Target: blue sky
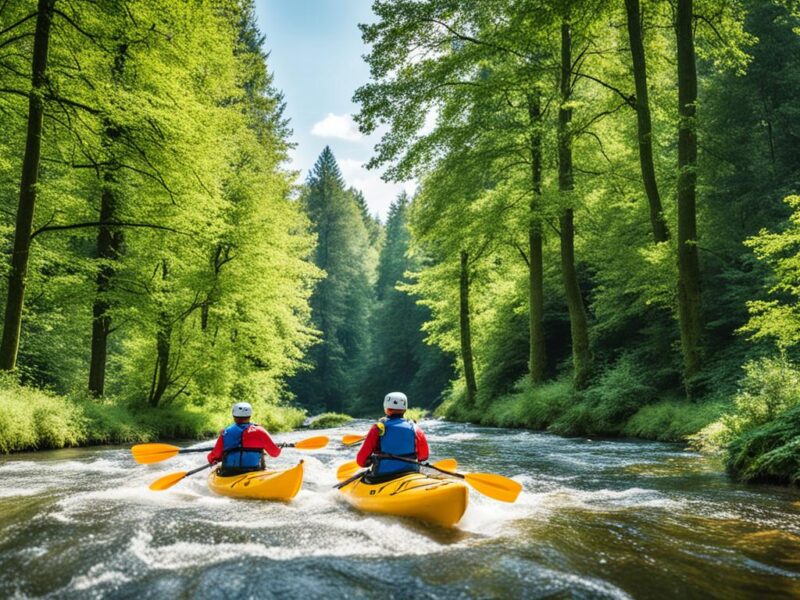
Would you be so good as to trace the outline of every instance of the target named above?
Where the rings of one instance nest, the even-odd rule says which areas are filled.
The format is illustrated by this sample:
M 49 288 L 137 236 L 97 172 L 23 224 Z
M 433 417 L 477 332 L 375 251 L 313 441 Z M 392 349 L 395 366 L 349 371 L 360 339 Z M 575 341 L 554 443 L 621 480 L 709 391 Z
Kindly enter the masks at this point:
M 266 48 L 270 53 L 269 66 L 274 76 L 276 86 L 284 93 L 296 148 L 292 154 L 293 168 L 300 171 L 302 181 L 326 144 L 331 146 L 347 183 L 362 191 L 372 212 L 384 217 L 390 203 L 402 189 L 412 191 L 414 184 L 388 184 L 380 180 L 380 172 L 365 170 L 363 165 L 370 158 L 377 136 L 364 137 L 359 133 L 351 117 L 358 109 L 351 99 L 356 88 L 368 81 L 369 71 L 361 56 L 369 50 L 362 42 L 358 23 L 374 21 L 370 0 L 256 0 L 259 27 L 266 36 Z

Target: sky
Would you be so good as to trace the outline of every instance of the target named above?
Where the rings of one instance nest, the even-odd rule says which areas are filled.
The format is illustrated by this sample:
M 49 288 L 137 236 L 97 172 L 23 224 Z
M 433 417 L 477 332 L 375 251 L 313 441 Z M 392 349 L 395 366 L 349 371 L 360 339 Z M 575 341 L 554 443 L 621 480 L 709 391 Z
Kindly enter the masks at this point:
M 363 191 L 371 212 L 385 218 L 391 201 L 402 191 L 414 192 L 414 183 L 395 184 L 383 182 L 379 171 L 368 171 L 364 167 L 380 137 L 361 135 L 351 116 L 358 111 L 358 106 L 351 100 L 355 90 L 369 80 L 369 69 L 361 57 L 369 51 L 362 41 L 358 24 L 376 20 L 371 10 L 371 0 L 256 0 L 258 25 L 266 37 L 265 48 L 269 53 L 268 66 L 273 75 L 276 87 L 284 93 L 296 148 L 291 154 L 292 168 L 300 172 L 300 180 L 304 180 L 325 145 L 331 147 L 347 184 Z

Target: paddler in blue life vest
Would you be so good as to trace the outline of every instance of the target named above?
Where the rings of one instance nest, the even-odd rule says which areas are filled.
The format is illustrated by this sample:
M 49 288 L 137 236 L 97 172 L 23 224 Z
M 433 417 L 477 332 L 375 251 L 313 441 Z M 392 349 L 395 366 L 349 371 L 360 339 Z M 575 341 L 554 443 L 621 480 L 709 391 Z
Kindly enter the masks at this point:
M 387 479 L 403 473 L 419 471 L 419 465 L 403 461 L 386 458 L 378 458 L 375 454 L 388 454 L 421 461 L 427 460 L 429 456 L 429 447 L 422 429 L 412 421 L 403 418 L 409 404 L 406 395 L 400 392 L 392 392 L 385 396 L 383 405 L 386 416 L 371 427 L 356 457 L 356 461 L 360 467 L 372 466 L 369 479 Z
M 221 431 L 214 448 L 207 456 L 208 462 L 212 464 L 222 462 L 219 475 L 232 475 L 265 469 L 264 451 L 273 458 L 280 455 L 281 449 L 274 443 L 266 430 L 259 425 L 250 422 L 253 410 L 251 404 L 244 402 L 234 404 L 232 411 L 234 424 Z

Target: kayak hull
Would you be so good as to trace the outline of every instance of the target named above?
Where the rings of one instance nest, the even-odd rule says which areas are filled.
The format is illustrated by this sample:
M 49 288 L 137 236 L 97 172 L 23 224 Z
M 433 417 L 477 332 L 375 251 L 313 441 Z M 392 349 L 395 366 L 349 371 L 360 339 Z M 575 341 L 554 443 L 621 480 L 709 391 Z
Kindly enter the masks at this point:
M 218 476 L 216 469 L 209 474 L 208 485 L 212 491 L 223 496 L 265 500 L 289 501 L 296 496 L 302 485 L 304 472 L 303 461 L 300 461 L 296 466 L 283 470 L 259 471 L 226 477 Z
M 439 476 L 431 476 L 420 473 L 411 473 L 383 483 L 370 484 L 357 480 L 339 489 L 350 504 L 363 511 L 413 518 L 445 527 L 452 527 L 460 521 L 467 507 L 469 494 L 467 486 L 461 481 Z

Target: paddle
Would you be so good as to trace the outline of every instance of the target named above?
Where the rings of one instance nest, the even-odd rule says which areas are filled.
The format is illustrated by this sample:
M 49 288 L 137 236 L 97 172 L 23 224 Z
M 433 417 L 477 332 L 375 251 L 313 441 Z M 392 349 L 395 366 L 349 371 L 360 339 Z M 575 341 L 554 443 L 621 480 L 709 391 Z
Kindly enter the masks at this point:
M 379 458 L 388 458 L 432 468 L 445 474 L 465 480 L 474 490 L 494 499 L 511 503 L 515 502 L 522 489 L 522 484 L 511 479 L 500 475 L 488 473 L 468 473 L 464 474 L 439 468 L 435 464 L 425 463 L 399 456 L 387 454 L 375 454 Z
M 184 478 L 214 466 L 214 465 L 210 463 L 190 471 L 176 472 L 162 477 L 150 484 L 149 489 L 155 491 L 163 491 L 173 486 Z
M 132 454 L 135 461 L 140 464 L 151 464 L 160 462 L 173 457 L 179 454 L 205 452 L 209 452 L 214 448 L 182 448 L 167 444 L 155 443 L 134 445 L 131 449 Z M 292 448 L 304 450 L 314 450 L 323 448 L 329 443 L 329 438 L 325 436 L 316 436 L 292 443 L 282 443 L 277 445 L 282 448 Z
M 356 473 L 347 479 L 333 486 L 334 489 L 339 489 L 360 478 L 369 473 L 369 469 L 365 469 L 367 470 L 360 471 Z
M 354 445 L 363 441 L 366 437 L 366 435 L 351 434 L 347 434 L 342 437 L 342 443 L 347 446 Z
M 355 460 L 351 460 L 341 465 L 337 470 L 337 479 L 341 481 L 351 476 L 358 471 L 359 467 Z M 447 458 L 433 463 L 437 469 L 454 470 L 457 468 L 457 461 L 453 458 Z

